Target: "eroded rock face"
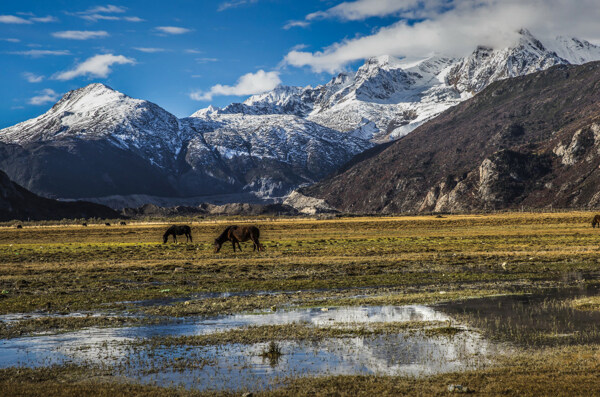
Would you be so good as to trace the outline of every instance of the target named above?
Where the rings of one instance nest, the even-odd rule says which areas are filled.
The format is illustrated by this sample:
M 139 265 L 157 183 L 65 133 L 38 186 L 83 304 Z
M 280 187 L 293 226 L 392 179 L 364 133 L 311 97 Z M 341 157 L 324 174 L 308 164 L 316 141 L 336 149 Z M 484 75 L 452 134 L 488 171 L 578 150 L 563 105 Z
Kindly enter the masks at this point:
M 337 212 L 331 206 L 327 204 L 324 200 L 306 196 L 296 190 L 287 197 L 283 204 L 294 208 L 299 212 L 304 214 L 311 215 L 323 213 Z
M 588 127 L 576 131 L 567 145 L 560 143 L 553 149 L 553 153 L 560 157 L 563 165 L 573 165 L 585 158 L 587 162 L 593 160 L 594 155 L 600 153 L 600 124 L 593 123 Z M 595 153 L 590 153 L 591 149 L 595 149 Z

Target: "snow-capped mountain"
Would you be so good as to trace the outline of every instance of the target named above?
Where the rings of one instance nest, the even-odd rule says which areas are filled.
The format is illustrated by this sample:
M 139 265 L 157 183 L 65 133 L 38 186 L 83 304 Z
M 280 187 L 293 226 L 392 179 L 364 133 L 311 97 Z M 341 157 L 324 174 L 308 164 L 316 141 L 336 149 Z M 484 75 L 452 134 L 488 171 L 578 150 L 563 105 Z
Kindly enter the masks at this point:
M 600 48 L 583 40 L 561 38 L 543 43 L 523 29 L 515 45 L 502 49 L 477 48 L 469 57 L 459 58 L 436 55 L 417 60 L 399 59 L 389 56 L 370 58 L 354 73 L 340 73 L 324 85 L 301 87 L 280 86 L 271 91 L 222 108 L 210 107 L 198 111 L 189 117 L 179 119 L 154 103 L 129 97 L 102 84 L 94 84 L 69 92 L 46 113 L 34 119 L 0 130 L 0 166 L 13 180 L 38 194 L 55 197 L 78 198 L 141 194 L 176 197 L 248 192 L 261 197 L 283 196 L 300 185 L 317 181 L 349 160 L 355 155 L 381 142 L 403 136 L 448 108 L 469 98 L 496 80 L 519 76 L 560 64 L 577 64 L 600 59 Z
M 405 135 L 424 122 L 482 90 L 494 81 L 524 75 L 560 64 L 580 64 L 600 59 L 600 47 L 579 39 L 560 37 L 543 43 L 526 30 L 521 30 L 514 45 L 499 49 L 479 47 L 470 55 L 464 58 L 455 58 L 438 55 L 414 61 L 386 56 L 371 58 L 353 74 L 341 73 L 326 84 L 316 87 L 291 87 L 281 86 L 272 91 L 251 97 L 242 103 L 231 104 L 223 109 L 211 109 L 212 113 L 265 114 L 294 114 L 336 130 L 369 139 L 374 142 L 382 142 Z M 202 110 L 196 113 L 191 117 L 202 117 Z
M 154 103 L 129 97 L 102 84 L 96 83 L 67 93 L 47 112 L 38 117 L 0 131 L 0 142 L 23 145 L 64 140 L 105 140 L 122 149 L 131 151 L 161 167 L 172 167 L 178 153 L 181 149 L 184 141 L 189 139 L 189 132 L 180 128 L 178 119 L 174 116 Z
M 154 103 L 129 97 L 102 84 L 92 84 L 68 93 L 43 115 L 0 131 L 0 166 L 18 183 L 38 193 L 51 197 L 76 198 L 139 194 L 167 196 L 192 196 L 249 192 L 262 197 L 282 196 L 298 186 L 318 180 L 373 144 L 365 140 L 344 134 L 294 115 L 261 115 L 215 114 L 208 109 L 199 117 L 179 119 Z

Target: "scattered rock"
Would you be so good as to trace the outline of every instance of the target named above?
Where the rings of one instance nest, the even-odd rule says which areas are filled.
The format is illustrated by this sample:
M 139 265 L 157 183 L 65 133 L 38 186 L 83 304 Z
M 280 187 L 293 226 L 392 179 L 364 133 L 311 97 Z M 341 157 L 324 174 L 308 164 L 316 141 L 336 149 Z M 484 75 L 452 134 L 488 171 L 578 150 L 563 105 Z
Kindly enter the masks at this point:
M 465 386 L 456 384 L 452 384 L 448 386 L 448 391 L 452 393 L 471 393 L 474 391 Z

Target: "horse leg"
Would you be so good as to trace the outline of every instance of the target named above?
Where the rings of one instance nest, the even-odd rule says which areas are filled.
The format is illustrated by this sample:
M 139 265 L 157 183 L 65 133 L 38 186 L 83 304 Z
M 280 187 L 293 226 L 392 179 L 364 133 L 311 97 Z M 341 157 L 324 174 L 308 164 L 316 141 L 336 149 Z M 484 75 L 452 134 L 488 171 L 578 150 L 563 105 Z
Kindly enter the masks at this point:
M 233 250 L 235 254 L 236 251 L 235 240 L 232 240 Z
M 237 243 L 240 253 L 242 251 L 241 246 L 239 240 L 235 240 L 237 241 Z
M 177 241 L 176 234 L 173 234 L 174 243 L 178 244 L 177 243 Z
M 189 240 L 192 244 L 193 242 L 193 241 L 191 233 L 187 234 L 189 235 Z

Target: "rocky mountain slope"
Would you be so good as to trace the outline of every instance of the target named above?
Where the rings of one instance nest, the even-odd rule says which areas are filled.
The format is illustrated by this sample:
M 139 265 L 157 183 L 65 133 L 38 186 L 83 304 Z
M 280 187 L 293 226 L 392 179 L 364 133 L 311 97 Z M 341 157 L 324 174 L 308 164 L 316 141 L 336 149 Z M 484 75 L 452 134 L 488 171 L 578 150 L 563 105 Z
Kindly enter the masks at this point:
M 117 218 L 121 216 L 118 213 L 105 206 L 86 202 L 61 202 L 54 200 L 40 197 L 32 193 L 11 181 L 5 173 L 0 170 L 0 221 L 19 220 L 39 220 L 73 218 Z
M 495 82 L 474 97 L 448 110 L 411 133 L 384 148 L 367 152 L 343 168 L 341 172 L 313 186 L 300 190 L 303 195 L 324 200 L 326 204 L 343 211 L 393 213 L 397 212 L 464 211 L 527 207 L 571 207 L 592 208 L 600 205 L 600 62 L 592 62 L 580 66 L 558 65 L 542 72 Z
M 510 47 L 498 49 L 479 47 L 470 55 L 464 58 L 455 58 L 437 55 L 421 60 L 401 60 L 388 56 L 370 58 L 354 73 L 341 73 L 325 85 L 314 87 L 289 87 L 281 86 L 270 92 L 248 98 L 245 102 L 233 104 L 221 109 L 210 108 L 211 113 L 242 114 L 294 114 L 328 127 L 380 143 L 403 136 L 426 121 L 477 93 L 494 81 L 529 74 L 559 64 L 579 64 L 600 59 L 600 47 L 575 38 L 558 37 L 554 40 L 539 41 L 528 30 L 521 30 L 517 41 Z M 201 117 L 207 112 L 203 109 L 193 116 Z

